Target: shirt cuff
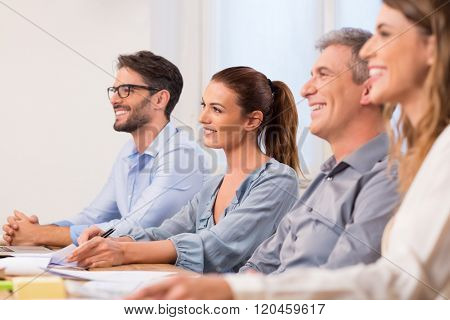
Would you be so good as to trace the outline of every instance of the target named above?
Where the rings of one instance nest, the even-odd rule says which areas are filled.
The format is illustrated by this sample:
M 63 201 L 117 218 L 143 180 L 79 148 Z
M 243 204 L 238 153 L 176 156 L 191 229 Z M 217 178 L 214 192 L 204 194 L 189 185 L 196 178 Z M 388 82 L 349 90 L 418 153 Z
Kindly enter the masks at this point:
M 227 274 L 223 276 L 231 288 L 233 293 L 233 298 L 238 300 L 247 299 L 260 300 L 266 298 L 265 287 L 264 275 L 259 273 L 255 274 L 249 273 L 243 274 Z
M 199 273 L 204 273 L 204 258 L 203 247 L 201 243 L 200 238 L 195 234 L 185 233 L 183 234 L 179 234 L 169 238 L 172 242 L 176 250 L 177 255 L 177 259 L 175 265 Z
M 77 246 L 78 246 L 78 242 L 77 240 L 78 238 L 85 229 L 89 227 L 89 225 L 71 225 L 70 228 L 70 236 L 73 243 L 74 244 Z

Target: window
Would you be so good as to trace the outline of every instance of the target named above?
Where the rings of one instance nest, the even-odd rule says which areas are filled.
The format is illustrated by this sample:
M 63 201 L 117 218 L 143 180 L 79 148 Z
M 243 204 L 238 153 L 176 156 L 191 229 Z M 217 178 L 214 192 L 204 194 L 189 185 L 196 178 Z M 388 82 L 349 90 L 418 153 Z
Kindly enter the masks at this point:
M 281 80 L 288 84 L 298 102 L 299 120 L 300 125 L 298 137 L 300 159 L 307 177 L 313 177 L 319 170 L 320 164 L 332 154 L 327 143 L 309 133 L 310 113 L 308 105 L 301 97 L 299 92 L 301 87 L 309 78 L 310 69 L 318 54 L 314 47 L 316 41 L 325 31 L 346 26 L 364 28 L 372 31 L 378 10 L 380 1 L 332 0 L 231 0 L 224 1 L 214 0 L 208 2 L 207 9 L 204 14 L 206 18 L 204 44 L 204 68 L 202 81 L 205 86 L 213 73 L 230 66 L 248 65 L 262 72 L 273 80 Z

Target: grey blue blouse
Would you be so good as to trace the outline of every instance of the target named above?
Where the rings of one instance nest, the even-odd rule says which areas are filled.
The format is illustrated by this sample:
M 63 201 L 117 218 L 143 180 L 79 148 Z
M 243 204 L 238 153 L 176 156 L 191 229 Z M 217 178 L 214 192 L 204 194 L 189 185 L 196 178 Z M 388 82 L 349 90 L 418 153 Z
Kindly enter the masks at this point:
M 208 181 L 202 189 L 190 202 L 171 218 L 164 221 L 161 226 L 143 229 L 139 232 L 135 230 L 135 240 L 163 240 L 168 239 L 172 241 L 177 251 L 176 265 L 197 272 L 236 272 L 250 257 L 258 245 L 274 233 L 280 221 L 292 207 L 298 198 L 298 177 L 293 169 L 271 158 L 268 162 L 253 172 L 242 182 L 230 204 L 225 210 L 219 222 L 215 225 L 213 215 L 213 207 L 223 175 L 217 176 Z

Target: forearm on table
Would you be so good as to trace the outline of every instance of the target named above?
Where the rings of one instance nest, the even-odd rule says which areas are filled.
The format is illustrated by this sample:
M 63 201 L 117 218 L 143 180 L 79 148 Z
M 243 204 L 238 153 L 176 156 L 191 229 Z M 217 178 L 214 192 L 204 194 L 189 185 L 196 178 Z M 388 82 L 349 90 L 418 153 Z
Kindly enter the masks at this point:
M 48 225 L 41 225 L 37 231 L 34 236 L 36 245 L 56 246 L 60 247 L 65 246 L 72 244 L 72 241 L 70 235 L 70 227 L 66 226 Z
M 160 240 L 162 241 L 158 241 L 126 242 L 122 242 L 121 245 L 123 249 L 124 253 L 124 264 L 143 263 L 160 263 L 173 264 L 176 262 L 177 256 L 176 249 L 171 240 Z

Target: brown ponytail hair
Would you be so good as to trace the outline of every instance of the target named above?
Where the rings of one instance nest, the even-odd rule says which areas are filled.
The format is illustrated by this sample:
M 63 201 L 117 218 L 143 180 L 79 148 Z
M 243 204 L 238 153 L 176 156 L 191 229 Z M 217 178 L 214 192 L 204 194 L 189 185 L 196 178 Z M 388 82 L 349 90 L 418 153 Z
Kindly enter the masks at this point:
M 237 102 L 245 114 L 255 111 L 261 111 L 264 116 L 263 121 L 258 128 L 258 140 L 259 146 L 264 148 L 266 155 L 274 158 L 280 162 L 289 166 L 301 173 L 299 162 L 296 138 L 298 123 L 298 116 L 295 101 L 292 93 L 286 84 L 280 81 L 271 81 L 263 74 L 249 67 L 241 67 L 228 68 L 214 74 L 211 80 L 219 82 L 223 84 L 235 92 L 239 98 Z

